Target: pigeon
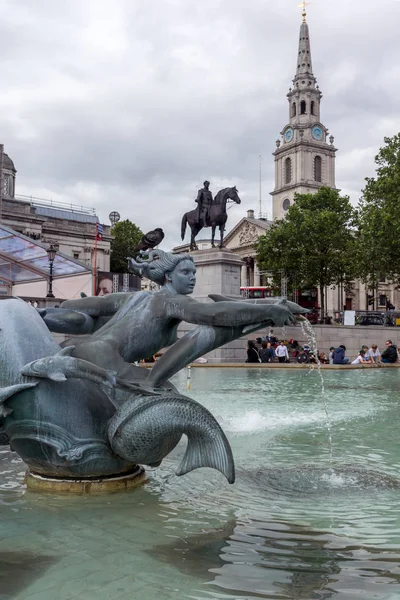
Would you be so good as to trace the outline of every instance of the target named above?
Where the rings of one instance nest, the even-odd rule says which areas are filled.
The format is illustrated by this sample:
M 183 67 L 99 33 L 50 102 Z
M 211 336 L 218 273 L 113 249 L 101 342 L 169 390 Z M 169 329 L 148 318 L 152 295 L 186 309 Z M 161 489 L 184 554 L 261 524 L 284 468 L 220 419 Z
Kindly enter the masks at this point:
M 134 251 L 136 253 L 142 250 L 146 250 L 153 249 L 161 243 L 164 238 L 164 233 L 161 228 L 157 228 L 149 232 L 144 235 L 143 236 Z

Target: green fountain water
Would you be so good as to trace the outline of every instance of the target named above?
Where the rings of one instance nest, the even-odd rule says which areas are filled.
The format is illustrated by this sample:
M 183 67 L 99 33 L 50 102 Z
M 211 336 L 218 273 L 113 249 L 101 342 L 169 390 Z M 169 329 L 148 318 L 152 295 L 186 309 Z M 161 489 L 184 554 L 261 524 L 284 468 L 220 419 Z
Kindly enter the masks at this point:
M 237 482 L 231 487 L 218 472 L 200 470 L 178 479 L 173 473 L 184 450 L 184 441 L 155 471 L 148 471 L 149 482 L 140 489 L 106 496 L 52 496 L 27 493 L 23 484 L 24 464 L 5 447 L 0 448 L 0 600 L 120 600 L 128 598 L 153 599 L 287 599 L 394 600 L 400 598 L 400 446 L 398 440 L 400 369 L 324 371 L 325 401 L 330 415 L 330 432 L 326 426 L 326 413 L 321 398 L 321 380 L 317 371 L 249 369 L 192 369 L 190 395 L 211 410 L 226 430 L 232 445 L 237 465 Z M 185 394 L 186 376 L 182 371 L 173 382 Z

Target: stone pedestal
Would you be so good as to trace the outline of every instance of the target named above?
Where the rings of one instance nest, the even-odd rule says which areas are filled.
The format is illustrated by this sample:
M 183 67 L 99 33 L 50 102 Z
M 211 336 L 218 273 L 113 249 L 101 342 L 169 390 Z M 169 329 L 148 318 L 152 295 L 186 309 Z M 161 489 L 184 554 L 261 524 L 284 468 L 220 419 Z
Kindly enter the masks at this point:
M 100 493 L 106 493 L 117 492 L 133 488 L 145 483 L 146 479 L 145 470 L 140 466 L 136 466 L 130 473 L 109 477 L 90 479 L 67 479 L 48 477 L 32 472 L 28 470 L 25 475 L 25 480 L 28 490 L 33 491 L 41 492 L 77 494 Z
M 210 250 L 196 251 L 191 253 L 197 269 L 196 280 L 196 287 L 192 296 L 198 300 L 204 300 L 209 301 L 208 294 L 217 294 L 240 298 L 241 268 L 243 264 L 242 259 L 230 251 L 225 249 L 208 249 Z
M 217 294 L 234 298 L 240 299 L 241 271 L 243 264 L 243 260 L 228 249 L 211 249 L 191 252 L 194 261 L 197 269 L 196 278 L 196 285 L 192 297 L 201 302 L 213 302 L 208 296 L 210 294 Z M 225 362 L 230 354 L 227 350 L 229 343 L 226 347 L 219 348 L 206 355 L 207 360 L 211 363 Z M 188 323 L 183 322 L 179 328 L 178 336 L 180 337 L 195 326 Z

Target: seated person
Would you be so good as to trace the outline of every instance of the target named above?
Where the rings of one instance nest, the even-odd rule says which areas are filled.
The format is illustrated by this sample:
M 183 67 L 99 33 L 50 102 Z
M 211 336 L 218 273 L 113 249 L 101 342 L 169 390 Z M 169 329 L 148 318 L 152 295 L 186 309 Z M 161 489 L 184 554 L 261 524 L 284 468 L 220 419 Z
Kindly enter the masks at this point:
M 269 342 L 273 345 L 277 344 L 278 340 L 273 334 L 273 330 L 271 329 L 265 339 L 265 341 Z
M 344 345 L 340 345 L 339 347 L 334 349 L 333 352 L 333 363 L 331 364 L 341 365 L 350 363 L 349 362 L 349 358 L 345 356 L 346 347 Z
M 318 358 L 321 364 L 329 364 L 329 361 L 324 352 L 320 352 L 318 355 Z
M 317 364 L 317 359 L 313 351 L 311 350 L 307 352 L 308 358 L 310 363 Z
M 377 344 L 372 344 L 371 348 L 368 351 L 368 357 L 371 359 L 372 363 L 380 364 L 382 362 L 381 359 L 381 354 Z
M 305 351 L 304 348 L 300 348 L 299 352 L 296 358 L 297 363 L 301 363 L 300 364 L 309 362 L 309 357 Z
M 335 349 L 332 345 L 329 350 L 329 364 L 333 364 L 333 353 Z
M 386 348 L 384 352 L 382 352 L 381 357 L 382 363 L 393 363 L 397 362 L 398 358 L 397 347 L 393 344 L 391 340 L 387 340 L 385 344 L 386 344 Z
M 358 356 L 350 363 L 353 364 L 371 364 L 371 360 L 370 358 L 366 356 L 366 353 L 364 349 L 360 349 Z

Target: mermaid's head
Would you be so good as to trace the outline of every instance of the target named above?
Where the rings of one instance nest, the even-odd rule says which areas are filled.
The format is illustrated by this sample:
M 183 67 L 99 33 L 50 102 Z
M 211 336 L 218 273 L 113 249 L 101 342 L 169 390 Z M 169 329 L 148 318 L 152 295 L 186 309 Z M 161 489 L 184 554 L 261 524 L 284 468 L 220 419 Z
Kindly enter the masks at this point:
M 147 259 L 140 256 L 135 259 L 129 257 L 129 261 L 132 272 L 139 276 L 143 276 L 160 285 L 164 285 L 172 279 L 172 275 L 178 265 L 184 261 L 190 261 L 187 265 L 189 270 L 195 272 L 194 261 L 190 254 L 174 254 L 157 249 L 146 252 Z M 185 293 L 191 293 L 190 291 Z

